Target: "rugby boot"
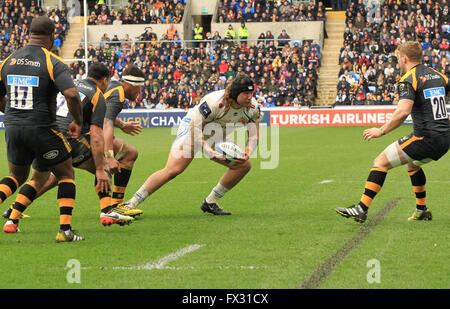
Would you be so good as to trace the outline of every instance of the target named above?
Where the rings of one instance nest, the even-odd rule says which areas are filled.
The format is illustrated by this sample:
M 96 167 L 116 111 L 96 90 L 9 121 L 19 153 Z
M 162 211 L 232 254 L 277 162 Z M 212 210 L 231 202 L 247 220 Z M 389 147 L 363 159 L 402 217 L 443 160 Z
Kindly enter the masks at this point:
M 428 208 L 425 209 L 427 210 L 421 211 L 415 210 L 411 217 L 408 218 L 408 221 L 412 221 L 419 220 L 429 221 L 432 220 L 432 215 Z
M 142 210 L 129 207 L 126 202 L 125 203 L 121 203 L 116 205 L 113 205 L 113 207 L 112 211 L 117 213 L 121 215 L 133 217 L 141 215 L 143 212 Z
M 85 238 L 77 234 L 74 230 L 70 229 L 65 231 L 60 229 L 56 236 L 56 241 L 57 243 L 64 242 L 69 242 L 80 241 L 85 240 Z
M 129 225 L 134 219 L 134 218 L 130 216 L 126 216 L 119 214 L 118 213 L 114 211 L 110 211 L 109 213 L 103 213 L 103 211 L 100 215 L 100 221 L 103 226 L 109 226 L 113 224 L 119 224 L 120 226 Z
M 233 213 L 225 211 L 217 204 L 215 203 L 207 203 L 206 200 L 204 200 L 201 206 L 201 210 L 204 212 L 208 212 L 215 215 L 230 215 Z
M 18 222 L 16 225 L 12 220 L 8 220 L 3 227 L 4 232 L 7 233 L 15 233 L 20 232 L 19 228 L 18 227 Z
M 337 213 L 347 218 L 352 218 L 357 222 L 361 223 L 365 222 L 365 221 L 367 217 L 367 212 L 363 210 L 361 206 L 357 204 L 347 208 L 341 208 L 339 207 L 335 209 Z

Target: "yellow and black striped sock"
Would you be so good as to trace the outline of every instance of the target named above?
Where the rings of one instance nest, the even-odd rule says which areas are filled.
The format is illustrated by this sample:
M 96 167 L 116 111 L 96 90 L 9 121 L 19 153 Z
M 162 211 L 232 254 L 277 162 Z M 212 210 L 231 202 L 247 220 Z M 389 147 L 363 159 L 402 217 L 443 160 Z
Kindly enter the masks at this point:
M 124 198 L 126 187 L 128 183 L 131 176 L 132 171 L 132 167 L 130 167 L 122 164 L 120 165 L 121 169 L 121 172 L 119 173 L 114 174 L 114 184 L 111 203 L 114 205 L 117 204 L 122 203 Z
M 112 201 L 109 191 L 108 193 L 102 192 L 97 189 L 97 178 L 95 178 L 95 189 L 100 201 L 100 204 L 101 212 L 106 213 L 108 213 L 112 208 Z
M 29 182 L 26 183 L 26 184 L 21 187 L 16 198 L 12 211 L 9 217 L 10 221 L 11 220 L 15 223 L 17 223 L 21 215 L 32 202 L 35 199 L 37 192 L 36 188 Z
M 360 201 L 359 204 L 365 211 L 367 211 L 376 195 L 381 189 L 384 183 L 388 171 L 380 168 L 371 168 L 368 178 L 365 185 L 365 189 Z
M 12 176 L 7 176 L 0 181 L 0 204 L 4 202 L 4 201 L 16 191 L 19 185 L 18 181 Z
M 415 171 L 408 171 L 416 198 L 416 208 L 423 211 L 426 210 L 426 177 L 422 169 L 420 168 L 419 170 Z
M 57 196 L 58 202 L 60 209 L 60 230 L 67 230 L 71 228 L 71 224 L 72 214 L 75 202 L 76 190 L 76 185 L 74 179 L 64 179 L 58 182 L 58 192 Z

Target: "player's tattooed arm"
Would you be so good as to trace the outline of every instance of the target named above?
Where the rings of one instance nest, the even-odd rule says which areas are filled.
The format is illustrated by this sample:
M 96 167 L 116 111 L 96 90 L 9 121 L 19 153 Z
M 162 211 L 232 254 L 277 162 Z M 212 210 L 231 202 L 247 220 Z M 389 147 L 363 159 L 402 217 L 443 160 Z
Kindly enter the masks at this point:
M 121 120 L 120 118 L 116 117 L 115 121 L 114 122 L 115 126 L 118 127 L 125 133 L 133 136 L 138 134 L 141 133 L 142 133 L 142 127 L 139 122 L 135 122 L 131 121 L 127 122 Z
M 96 171 L 97 185 L 99 191 L 108 193 L 111 189 L 111 181 L 107 171 L 109 168 L 105 161 L 103 153 L 104 153 L 104 137 L 102 128 L 96 125 L 90 125 L 91 139 L 91 144 L 92 154 L 95 166 Z

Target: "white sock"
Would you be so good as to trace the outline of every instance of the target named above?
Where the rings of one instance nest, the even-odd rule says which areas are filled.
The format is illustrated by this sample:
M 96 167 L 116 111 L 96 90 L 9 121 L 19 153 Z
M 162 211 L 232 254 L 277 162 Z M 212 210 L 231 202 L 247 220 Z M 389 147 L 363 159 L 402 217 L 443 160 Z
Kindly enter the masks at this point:
M 206 199 L 206 202 L 209 203 L 218 203 L 218 200 L 226 194 L 226 193 L 230 190 L 226 188 L 219 183 L 212 189 L 212 191 L 211 192 Z
M 142 186 L 127 203 L 127 206 L 134 209 L 135 208 L 147 198 L 149 194 L 144 187 L 145 186 Z

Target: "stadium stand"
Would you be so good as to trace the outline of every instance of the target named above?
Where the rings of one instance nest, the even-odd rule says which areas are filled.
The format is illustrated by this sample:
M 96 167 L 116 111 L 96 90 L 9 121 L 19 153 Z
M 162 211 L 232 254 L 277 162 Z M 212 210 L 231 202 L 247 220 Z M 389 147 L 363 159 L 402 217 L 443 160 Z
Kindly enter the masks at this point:
M 184 39 L 187 35 L 186 27 L 181 18 L 188 2 L 184 0 L 150 1 L 132 0 L 124 7 L 109 7 L 104 4 L 96 4 L 89 10 L 87 24 L 107 30 L 98 42 L 91 42 L 85 51 L 83 44 L 73 48 L 69 56 L 81 60 L 68 63 L 73 78 L 77 80 L 84 77 L 86 69 L 83 59 L 86 52 L 90 62 L 100 61 L 106 63 L 110 70 L 113 78 L 119 79 L 126 64 L 135 63 L 146 73 L 147 80 L 137 101 L 128 103 L 126 108 L 188 108 L 198 103 L 201 96 L 210 91 L 224 89 L 226 81 L 242 71 L 248 73 L 254 78 L 257 88 L 255 96 L 264 106 L 313 106 L 317 97 L 318 70 L 321 65 L 321 46 L 317 40 L 299 39 L 291 32 L 299 25 L 322 18 L 325 11 L 322 2 L 310 3 L 295 1 L 270 2 L 269 6 L 263 1 L 256 0 L 246 5 L 248 9 L 252 8 L 253 18 L 241 19 L 238 10 L 232 25 L 236 30 L 234 38 L 226 36 L 225 32 L 220 31 L 221 22 L 210 27 L 216 31 L 202 31 L 202 38 L 194 48 Z M 28 14 L 32 13 L 47 14 L 61 23 L 64 36 L 69 27 L 66 16 L 66 10 L 55 8 L 45 10 L 41 8 L 24 9 Z M 115 33 L 116 26 L 137 26 L 143 24 L 153 24 L 149 26 L 142 25 L 139 38 L 131 34 Z M 219 16 L 222 7 L 239 1 L 219 0 L 214 16 Z M 267 8 L 276 13 L 268 23 L 261 22 Z M 1 50 L 3 59 L 15 47 L 10 44 Z M 10 16 L 11 4 L 6 4 L 6 12 L 1 12 Z M 72 25 L 78 29 L 82 23 L 82 19 Z M 285 21 L 293 25 L 278 29 Z M 9 33 L 8 28 L 4 26 L 4 34 Z M 192 39 L 196 35 L 192 25 Z M 240 27 L 249 27 L 244 32 Z M 278 21 L 274 27 L 272 20 Z M 259 35 L 258 39 L 253 37 Z
M 352 1 L 346 12 L 346 27 L 343 36 L 344 42 L 340 52 L 339 62 L 340 68 L 338 75 L 339 81 L 335 104 L 342 105 L 380 104 L 384 105 L 393 104 L 396 85 L 401 76 L 400 70 L 397 59 L 397 46 L 407 40 L 417 40 L 421 42 L 423 49 L 423 62 L 444 74 L 450 75 L 450 57 L 448 40 L 450 35 L 448 8 L 446 1 L 387 1 L 383 5 L 378 1 L 372 1 L 367 6 L 362 0 Z
M 42 7 L 37 6 L 35 1 L 20 0 L 18 1 L 3 1 L 0 5 L 0 59 L 3 60 L 13 52 L 26 44 L 29 38 L 29 27 L 34 16 L 46 15 L 55 22 L 55 34 L 56 34 L 54 46 L 52 50 L 55 54 L 60 54 L 62 45 L 65 39 L 66 34 L 69 29 L 69 24 L 67 18 L 67 13 L 65 8 L 60 9 L 57 5 L 53 9 L 48 8 L 44 10 Z
M 150 0 L 146 1 L 140 0 L 131 0 L 126 7 L 120 6 L 117 10 L 113 9 L 109 9 L 105 2 L 101 5 L 95 4 L 88 21 L 88 25 L 107 25 L 138 24 L 156 24 L 160 23 L 165 24 L 177 24 L 181 22 L 187 0 L 171 0 L 167 1 L 155 0 Z
M 229 26 L 234 29 L 228 36 L 226 31 L 205 32 L 198 24 L 193 25 L 192 35 L 194 48 L 186 47 L 181 40 L 175 27 L 171 24 L 166 27 L 166 32 L 155 34 L 150 27 L 138 38 L 143 41 L 153 41 L 145 43 L 134 43 L 130 41 L 127 47 L 123 45 L 129 38 L 115 36 L 106 32 L 98 43 L 89 47 L 89 55 L 92 61 L 107 62 L 114 78 L 120 78 L 124 66 L 128 63 L 135 63 L 144 70 L 148 78 L 141 95 L 136 102 L 132 102 L 125 108 L 190 108 L 199 101 L 199 97 L 207 92 L 224 88 L 226 80 L 235 76 L 237 72 L 244 71 L 251 75 L 257 83 L 257 99 L 265 106 L 310 106 L 314 104 L 317 93 L 317 72 L 321 61 L 320 45 L 314 40 L 292 40 L 286 29 L 277 33 L 261 29 L 262 36 L 257 40 L 248 38 L 239 28 L 246 27 L 244 19 Z M 305 16 L 310 12 L 315 18 L 318 12 L 325 12 L 323 5 L 320 1 L 317 6 L 312 3 L 288 3 L 291 12 L 305 12 Z M 80 62 L 71 64 L 71 71 L 74 78 L 81 78 L 83 74 L 84 64 Z M 82 58 L 85 52 L 80 48 L 74 52 L 74 58 Z M 261 6 L 262 1 L 254 1 L 253 6 Z M 249 23 L 258 22 L 250 19 Z
M 248 22 L 287 22 L 310 21 L 318 20 L 318 13 L 325 14 L 325 8 L 322 2 L 317 2 L 317 6 L 314 1 L 307 3 L 303 2 L 299 2 L 297 6 L 293 1 L 289 0 L 277 1 L 262 1 L 264 0 L 246 1 L 220 0 L 218 8 L 217 21 L 226 23 L 243 21 Z

